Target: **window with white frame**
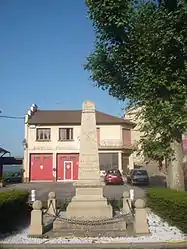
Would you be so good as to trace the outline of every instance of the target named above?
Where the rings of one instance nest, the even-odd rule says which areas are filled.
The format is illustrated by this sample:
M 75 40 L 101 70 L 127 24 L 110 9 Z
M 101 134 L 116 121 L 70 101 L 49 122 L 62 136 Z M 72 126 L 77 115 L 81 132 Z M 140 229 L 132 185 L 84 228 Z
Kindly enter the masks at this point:
M 105 171 L 110 169 L 114 169 L 114 168 L 118 169 L 119 165 L 118 157 L 118 153 L 99 153 L 99 159 L 100 169 L 101 171 Z
M 73 128 L 59 128 L 59 141 L 68 141 L 73 140 Z
M 37 141 L 49 141 L 51 138 L 51 129 L 49 128 L 37 128 L 36 137 Z

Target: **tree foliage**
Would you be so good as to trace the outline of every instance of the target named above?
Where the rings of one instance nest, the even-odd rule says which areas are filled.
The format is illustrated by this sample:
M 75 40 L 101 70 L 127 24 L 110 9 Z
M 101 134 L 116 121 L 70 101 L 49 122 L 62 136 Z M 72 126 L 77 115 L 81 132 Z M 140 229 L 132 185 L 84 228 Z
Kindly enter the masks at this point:
M 153 140 L 147 139 L 143 139 L 143 141 L 141 141 L 141 151 L 143 151 L 144 157 L 148 159 L 149 162 L 149 160 L 153 160 L 157 162 L 160 170 L 162 169 L 162 163 L 167 156 L 169 152 L 167 151 L 168 147 L 161 141 L 159 139 Z
M 96 41 L 94 50 L 87 59 L 85 67 L 91 74 L 91 78 L 99 88 L 106 90 L 113 96 L 121 100 L 129 99 L 129 105 L 133 105 L 138 102 L 142 107 L 141 115 L 145 122 L 142 128 L 147 138 L 155 140 L 159 134 L 159 143 L 165 145 L 163 153 L 169 157 L 172 151 L 170 145 L 172 141 L 176 141 L 181 142 L 181 136 L 187 127 L 187 112 L 186 107 L 187 89 L 187 1 L 168 0 L 152 1 L 114 0 L 87 0 L 86 3 L 88 8 L 89 16 L 92 21 L 96 35 Z

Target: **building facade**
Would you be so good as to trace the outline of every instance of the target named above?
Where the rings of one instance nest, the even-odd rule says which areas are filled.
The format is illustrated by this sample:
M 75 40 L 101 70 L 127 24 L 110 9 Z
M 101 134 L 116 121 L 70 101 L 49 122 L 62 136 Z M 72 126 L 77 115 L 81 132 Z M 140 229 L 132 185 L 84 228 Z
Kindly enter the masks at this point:
M 142 131 L 140 131 L 141 127 L 142 123 L 143 125 L 144 120 L 142 120 L 138 114 L 141 110 L 141 107 L 135 106 L 137 107 L 131 108 L 125 112 L 125 119 L 126 119 L 136 124 L 132 130 L 131 131 L 131 138 L 132 144 L 135 148 L 139 142 L 142 136 L 144 135 Z M 139 154 L 138 155 L 136 151 L 130 155 L 130 160 L 134 162 L 134 165 L 142 165 L 147 166 L 148 170 L 152 173 L 158 173 L 158 167 L 157 162 L 155 165 L 155 162 L 148 162 L 150 163 L 146 165 L 146 161 L 147 161 L 143 154 L 143 151 Z M 187 179 L 187 133 L 185 133 L 182 135 L 182 139 L 184 155 L 183 159 L 185 170 L 184 169 L 185 175 L 185 179 Z M 162 168 L 163 172 L 167 172 L 166 171 L 165 167 Z M 164 161 L 163 164 L 164 166 Z
M 24 182 L 35 181 L 72 181 L 78 179 L 79 155 L 81 122 L 81 110 L 38 110 L 34 104 L 29 111 L 25 118 L 24 158 Z M 134 124 L 132 122 L 100 112 L 96 111 L 97 135 L 99 154 L 100 168 L 101 172 L 111 168 L 117 168 L 122 172 L 126 172 L 127 168 L 131 166 L 132 163 L 129 159 L 132 151 L 131 136 L 131 130 Z
M 131 131 L 131 140 L 132 144 L 134 147 L 138 147 L 138 144 L 141 138 L 144 134 L 141 131 L 141 126 L 143 121 L 138 114 L 141 110 L 140 107 L 134 107 L 132 108 L 131 108 L 125 112 L 125 119 L 126 119 L 136 124 L 132 130 Z M 133 160 L 134 164 L 135 164 L 139 165 L 144 164 L 145 160 L 143 153 L 144 152 L 138 153 L 135 150 L 131 155 L 131 160 Z

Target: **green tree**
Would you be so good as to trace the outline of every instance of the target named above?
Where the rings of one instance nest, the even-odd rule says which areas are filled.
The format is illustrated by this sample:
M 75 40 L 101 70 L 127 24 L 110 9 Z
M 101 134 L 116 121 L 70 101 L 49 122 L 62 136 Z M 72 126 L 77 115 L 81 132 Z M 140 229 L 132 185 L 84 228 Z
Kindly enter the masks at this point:
M 150 1 L 116 0 L 87 0 L 86 3 L 88 8 L 89 16 L 93 23 L 96 36 L 95 46 L 94 50 L 87 59 L 85 67 L 91 74 L 91 78 L 98 87 L 109 92 L 113 96 L 121 100 L 129 99 L 129 106 L 137 104 L 143 107 L 140 114 L 146 123 L 142 127 L 148 139 L 155 138 L 159 135 L 161 141 L 164 140 L 167 147 L 167 158 L 170 159 L 173 153 L 175 160 L 171 160 L 169 168 L 171 179 L 172 177 L 170 188 L 183 189 L 184 186 L 182 164 L 182 134 L 186 128 L 186 123 L 187 112 L 185 107 L 187 96 L 187 37 L 186 33 L 187 21 L 187 5 L 186 1 Z
M 156 140 L 152 140 L 144 139 L 140 141 L 141 143 L 141 151 L 143 151 L 144 157 L 148 159 L 149 160 L 153 160 L 158 162 L 158 165 L 160 171 L 162 168 L 164 159 L 167 157 L 167 148 L 163 142 L 158 139 Z

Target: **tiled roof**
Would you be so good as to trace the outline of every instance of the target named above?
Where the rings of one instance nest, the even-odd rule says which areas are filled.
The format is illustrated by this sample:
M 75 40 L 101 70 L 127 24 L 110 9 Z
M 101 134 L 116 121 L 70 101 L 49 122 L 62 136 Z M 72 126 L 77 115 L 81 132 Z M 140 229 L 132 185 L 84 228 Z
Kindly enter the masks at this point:
M 37 110 L 28 121 L 29 124 L 48 125 L 56 125 L 60 124 L 60 125 L 64 124 L 68 125 L 68 124 L 72 125 L 72 124 L 76 125 L 80 125 L 81 123 L 81 115 L 82 111 L 80 110 Z M 112 124 L 122 124 L 130 126 L 135 126 L 133 125 L 135 124 L 128 120 L 110 115 L 102 112 L 96 111 L 96 121 L 97 125 Z

